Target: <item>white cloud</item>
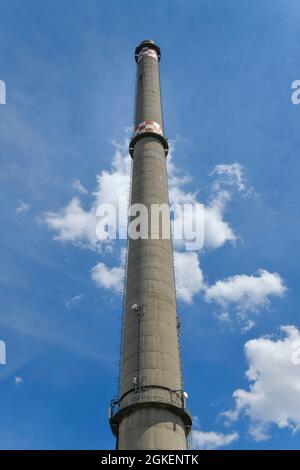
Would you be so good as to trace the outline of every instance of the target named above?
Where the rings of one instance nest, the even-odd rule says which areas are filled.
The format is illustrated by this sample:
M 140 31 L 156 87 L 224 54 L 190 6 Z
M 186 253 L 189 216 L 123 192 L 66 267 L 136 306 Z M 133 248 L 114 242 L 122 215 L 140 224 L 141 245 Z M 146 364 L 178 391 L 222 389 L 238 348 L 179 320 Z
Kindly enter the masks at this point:
M 175 252 L 174 255 L 175 272 L 176 282 L 176 288 L 177 298 L 184 302 L 189 304 L 192 303 L 193 297 L 196 294 L 204 288 L 204 281 L 197 254 L 194 252 Z
M 293 433 L 300 429 L 300 331 L 293 325 L 281 327 L 284 336 L 276 340 L 269 337 L 262 337 L 248 341 L 245 345 L 245 352 L 249 367 L 246 373 L 249 384 L 249 390 L 238 389 L 234 392 L 235 408 L 223 414 L 228 418 L 235 421 L 242 413 L 251 419 L 250 432 L 256 441 L 269 438 L 270 425 L 274 424 L 281 428 L 289 428 Z
M 247 190 L 245 181 L 244 177 L 244 173 L 242 165 L 238 163 L 231 164 L 217 164 L 209 175 L 213 175 L 217 176 L 217 180 L 215 183 L 215 189 L 219 190 L 221 186 L 226 185 L 232 186 L 236 186 L 239 192 L 243 192 Z
M 210 450 L 230 445 L 232 443 L 238 440 L 239 436 L 237 432 L 226 434 L 215 432 L 205 432 L 198 430 L 192 432 L 193 449 L 197 449 Z
M 270 296 L 276 296 L 281 297 L 286 290 L 283 280 L 278 273 L 271 273 L 264 269 L 260 269 L 256 275 L 248 275 L 244 274 L 232 276 L 218 281 L 213 285 L 207 288 L 205 292 L 205 300 L 208 302 L 215 302 L 226 312 L 229 308 L 233 308 L 237 312 L 240 317 L 244 318 L 248 313 L 255 312 L 269 305 L 270 301 Z
M 224 221 L 224 215 L 230 201 L 231 201 L 233 192 L 236 190 L 244 195 L 254 194 L 252 188 L 248 188 L 245 181 L 243 166 L 237 162 L 232 164 L 217 164 L 209 175 L 215 178 L 212 184 L 212 194 L 209 202 L 205 210 L 205 246 L 215 249 L 221 247 L 227 242 L 235 242 L 238 238 L 230 226 L 228 222 Z
M 88 190 L 83 186 L 79 179 L 77 179 L 72 183 L 72 187 L 76 190 L 82 194 L 88 194 Z
M 227 205 L 231 198 L 231 194 L 227 191 L 223 190 L 216 193 L 211 199 L 209 203 L 205 208 L 205 214 L 204 227 L 205 239 L 204 243 L 206 247 L 213 249 L 218 248 L 222 246 L 227 242 L 233 242 L 236 240 L 236 236 L 234 232 L 228 223 L 223 220 L 224 215 Z
M 24 202 L 25 201 L 20 200 L 18 206 L 16 208 L 16 214 L 19 214 L 29 212 L 30 208 L 30 206 L 29 204 Z
M 17 385 L 21 385 L 24 381 L 22 377 L 20 376 L 15 376 L 14 379 L 15 384 Z
M 211 249 L 219 248 L 227 242 L 234 242 L 237 238 L 233 230 L 230 226 L 228 222 L 224 221 L 224 215 L 231 198 L 231 192 L 227 189 L 223 189 L 229 178 L 224 176 L 221 182 L 218 178 L 218 183 L 214 182 L 212 194 L 209 200 L 205 205 L 204 214 L 204 246 Z M 172 151 L 168 158 L 169 192 L 170 205 L 183 204 L 200 204 L 206 202 L 199 200 L 198 192 L 191 192 L 183 190 L 183 186 L 192 181 L 192 179 L 189 175 L 181 174 L 172 161 Z M 232 166 L 230 165 L 217 165 L 211 174 L 220 173 L 221 167 Z M 174 243 L 178 248 L 182 247 L 182 242 L 174 239 Z M 232 181 L 233 177 L 230 174 L 230 186 L 234 186 Z M 239 182 L 238 187 L 243 183 Z M 172 145 L 170 150 L 173 150 Z M 233 164 L 233 166 L 239 164 Z M 239 171 L 242 171 L 240 167 Z
M 87 211 L 82 207 L 80 199 L 76 197 L 70 201 L 68 205 L 56 212 L 48 212 L 44 214 L 43 219 L 49 228 L 56 232 L 55 239 L 61 241 L 67 241 L 78 245 L 95 249 L 97 244 L 96 228 L 97 224 L 95 209 L 93 208 Z
M 212 184 L 212 192 L 210 200 L 205 209 L 205 246 L 209 248 L 214 249 L 221 247 L 227 242 L 235 242 L 237 237 L 234 231 L 230 226 L 229 223 L 224 220 L 224 216 L 233 193 L 236 190 L 244 196 L 254 194 L 254 190 L 246 185 L 243 166 L 238 163 L 231 164 L 217 164 L 209 175 L 215 178 Z
M 96 205 L 103 203 L 108 203 L 117 207 L 120 198 L 126 198 L 128 201 L 129 195 L 131 166 L 132 160 L 128 152 L 128 141 L 126 138 L 122 144 L 113 141 L 113 143 L 115 150 L 115 154 L 112 162 L 110 171 L 103 170 L 97 177 L 97 188 L 94 193 L 96 200 Z
M 98 287 L 104 288 L 106 289 L 110 289 L 117 293 L 121 293 L 123 288 L 124 273 L 124 269 L 120 266 L 111 268 L 107 267 L 103 262 L 99 262 L 92 268 L 91 272 L 91 276 L 94 281 Z
M 127 202 L 129 194 L 131 159 L 127 151 L 128 143 L 127 139 L 123 145 L 114 144 L 115 148 L 115 154 L 112 162 L 110 171 L 104 170 L 97 176 L 97 187 L 93 193 L 90 208 L 86 210 L 82 206 L 80 199 L 77 197 L 73 198 L 65 207 L 56 212 L 45 212 L 42 217 L 42 221 L 56 234 L 54 238 L 60 241 L 67 241 L 82 247 L 88 247 L 94 249 L 108 241 L 102 241 L 97 237 L 96 230 L 98 220 L 96 215 L 96 211 L 99 204 L 112 204 L 117 210 L 118 206 L 119 198 L 123 198 Z M 110 219 L 108 224 L 116 228 L 116 220 Z M 76 188 L 79 189 L 78 183 Z
M 83 294 L 79 294 L 74 296 L 65 302 L 65 305 L 68 309 L 79 303 L 82 299 L 83 298 Z

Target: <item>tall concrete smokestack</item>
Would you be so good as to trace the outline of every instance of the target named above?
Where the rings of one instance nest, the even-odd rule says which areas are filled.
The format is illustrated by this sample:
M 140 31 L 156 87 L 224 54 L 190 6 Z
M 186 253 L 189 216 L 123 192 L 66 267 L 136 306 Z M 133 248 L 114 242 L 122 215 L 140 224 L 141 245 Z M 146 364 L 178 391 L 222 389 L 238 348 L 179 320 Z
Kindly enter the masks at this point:
M 110 421 L 111 427 L 117 439 L 117 449 L 169 449 L 174 450 L 187 448 L 187 438 L 191 428 L 191 418 L 185 407 L 186 395 L 183 391 L 180 361 L 178 329 L 180 325 L 177 317 L 172 244 L 171 237 L 163 239 L 161 231 L 158 239 L 129 239 L 128 246 L 126 285 L 122 339 L 122 350 L 119 398 L 112 402 Z M 151 40 L 145 40 L 136 48 L 135 57 L 137 64 L 136 100 L 135 113 L 135 132 L 130 143 L 130 153 L 133 159 L 131 190 L 131 204 L 144 204 L 149 210 L 152 204 L 168 204 L 168 190 L 166 164 L 168 145 L 164 135 L 161 101 L 159 72 L 160 48 Z

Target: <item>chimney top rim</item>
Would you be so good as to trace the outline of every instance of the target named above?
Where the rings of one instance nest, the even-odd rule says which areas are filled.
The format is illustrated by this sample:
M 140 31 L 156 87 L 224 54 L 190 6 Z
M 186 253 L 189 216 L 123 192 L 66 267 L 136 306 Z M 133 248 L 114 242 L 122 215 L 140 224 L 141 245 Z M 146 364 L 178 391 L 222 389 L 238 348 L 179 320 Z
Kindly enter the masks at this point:
M 144 47 L 148 47 L 155 50 L 157 54 L 158 58 L 159 61 L 161 57 L 161 52 L 159 46 L 151 39 L 145 39 L 136 47 L 135 52 L 135 59 L 137 63 L 137 61 L 138 55 L 142 48 Z

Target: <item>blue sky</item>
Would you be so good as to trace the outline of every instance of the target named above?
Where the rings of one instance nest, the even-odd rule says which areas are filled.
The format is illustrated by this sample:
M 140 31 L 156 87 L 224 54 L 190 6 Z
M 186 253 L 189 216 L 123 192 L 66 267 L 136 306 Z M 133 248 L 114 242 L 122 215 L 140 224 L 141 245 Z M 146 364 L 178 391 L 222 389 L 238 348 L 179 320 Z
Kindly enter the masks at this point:
M 1 402 L 0 447 L 7 449 L 102 449 L 115 447 L 107 420 L 107 408 L 116 391 L 118 351 L 122 296 L 118 294 L 121 244 L 116 243 L 110 251 L 98 249 L 74 219 L 66 219 L 73 197 L 89 224 L 94 191 L 102 192 L 106 177 L 123 185 L 127 175 L 125 143 L 133 118 L 135 64 L 133 54 L 135 46 L 144 38 L 153 38 L 162 48 L 161 77 L 166 133 L 173 143 L 171 176 L 179 175 L 180 190 L 206 205 L 212 218 L 211 230 L 222 238 L 217 243 L 210 232 L 208 246 L 191 257 L 195 270 L 187 276 L 184 253 L 177 271 L 178 283 L 188 276 L 192 283 L 180 287 L 179 306 L 182 322 L 182 347 L 185 387 L 189 395 L 189 407 L 196 418 L 194 447 L 225 447 L 236 449 L 299 449 L 300 403 L 299 397 L 300 367 L 289 359 L 300 336 L 298 279 L 299 249 L 299 159 L 300 135 L 298 129 L 300 107 L 291 103 L 291 83 L 300 78 L 299 36 L 300 28 L 300 6 L 298 0 L 247 0 L 151 1 L 67 1 L 0 0 L 1 17 L 0 42 L 1 65 L 0 79 L 7 83 L 7 105 L 0 105 L 1 206 L 0 337 L 7 345 L 7 365 L 0 365 L 0 396 Z M 61 233 L 68 223 L 74 224 L 67 236 Z M 91 270 L 97 265 L 96 276 L 92 279 Z

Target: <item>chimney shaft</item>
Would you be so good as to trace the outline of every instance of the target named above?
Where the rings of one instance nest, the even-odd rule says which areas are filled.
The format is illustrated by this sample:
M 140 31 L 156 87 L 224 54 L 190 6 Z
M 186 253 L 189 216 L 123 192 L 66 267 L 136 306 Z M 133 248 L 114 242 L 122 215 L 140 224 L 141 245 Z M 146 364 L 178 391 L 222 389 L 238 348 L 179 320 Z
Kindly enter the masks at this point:
M 134 240 L 129 238 L 128 247 L 124 317 L 122 328 L 122 350 L 120 382 L 120 395 L 114 405 L 110 420 L 112 429 L 117 438 L 117 449 L 187 449 L 187 437 L 191 428 L 191 418 L 185 407 L 185 399 L 182 388 L 178 330 L 179 322 L 177 317 L 172 242 L 171 236 L 167 239 L 162 239 L 160 230 L 159 239 L 140 239 Z M 161 100 L 159 71 L 160 49 L 152 40 L 145 40 L 136 48 L 135 55 L 137 66 L 135 123 L 134 134 L 130 143 L 130 153 L 133 159 L 131 188 L 131 204 L 141 203 L 148 208 L 149 220 L 151 227 L 151 204 L 168 204 L 168 191 L 166 161 L 168 150 L 168 143 L 164 136 Z

